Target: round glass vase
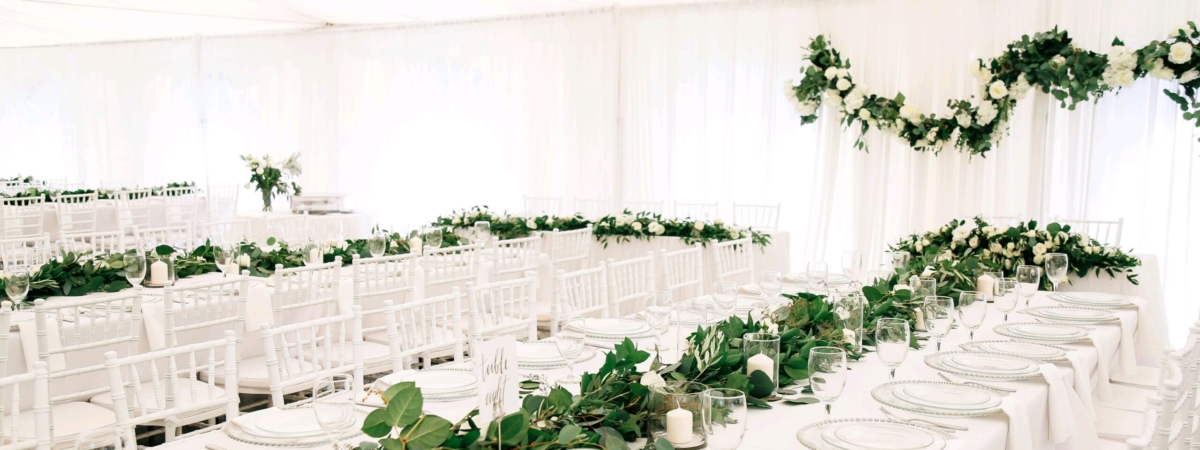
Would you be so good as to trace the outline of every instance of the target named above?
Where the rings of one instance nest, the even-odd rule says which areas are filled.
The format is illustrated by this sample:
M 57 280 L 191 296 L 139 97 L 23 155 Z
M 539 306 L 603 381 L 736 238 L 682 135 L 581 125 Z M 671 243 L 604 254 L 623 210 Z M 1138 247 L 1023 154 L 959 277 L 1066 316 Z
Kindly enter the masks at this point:
M 835 298 L 833 308 L 836 324 L 843 332 L 843 338 L 845 342 L 853 345 L 856 352 L 862 352 L 862 341 L 864 314 L 866 305 L 866 299 L 860 292 L 843 293 Z
M 648 426 L 651 442 L 664 437 L 677 449 L 698 449 L 706 446 L 706 434 L 704 426 L 704 410 L 706 400 L 703 393 L 709 388 L 701 383 L 682 381 L 672 381 L 662 385 L 652 386 L 648 400 Z
M 148 287 L 163 287 L 174 283 L 176 279 L 174 253 L 163 255 L 150 251 L 146 259 L 146 265 L 147 269 L 144 284 Z
M 748 394 L 757 398 L 767 398 L 775 395 L 779 386 L 780 348 L 780 338 L 778 334 L 762 333 L 745 333 L 742 339 L 745 359 L 745 374 L 749 377 L 753 387 Z M 755 372 L 761 372 L 770 378 L 770 383 L 767 387 L 755 382 L 756 377 Z

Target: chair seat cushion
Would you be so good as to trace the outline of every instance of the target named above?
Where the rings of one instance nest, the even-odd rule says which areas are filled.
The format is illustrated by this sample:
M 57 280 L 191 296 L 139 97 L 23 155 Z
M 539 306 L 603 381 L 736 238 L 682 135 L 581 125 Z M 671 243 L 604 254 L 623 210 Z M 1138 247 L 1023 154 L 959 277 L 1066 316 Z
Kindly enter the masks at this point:
M 413 348 L 425 345 L 427 344 L 426 339 L 429 343 L 450 342 L 455 338 L 453 330 L 435 326 L 428 329 L 428 340 L 425 335 L 416 336 L 416 342 L 406 342 L 402 343 L 402 347 L 406 347 Z M 365 336 L 364 340 L 368 342 L 389 346 L 388 336 L 386 331 L 381 331 Z M 460 335 L 458 339 L 463 338 Z
M 242 359 L 238 364 L 238 384 L 240 388 L 270 389 L 270 381 L 266 361 L 266 355 Z M 289 372 L 294 374 L 301 373 L 310 373 L 319 367 L 307 361 L 302 362 L 295 358 L 286 359 Z M 216 384 L 225 385 L 224 372 L 220 370 L 216 375 Z M 282 360 L 277 364 L 283 364 Z
M 115 426 L 116 422 L 115 414 L 112 410 L 99 405 L 86 402 L 70 402 L 51 405 L 51 415 L 53 419 L 53 441 L 60 443 L 64 442 L 73 444 L 80 433 L 101 428 Z M 18 440 L 35 439 L 36 434 L 33 410 L 20 412 Z M 6 429 L 12 420 L 11 416 L 5 416 L 4 421 Z
M 188 378 L 177 379 L 179 385 L 176 391 L 175 402 L 176 407 L 185 407 L 200 402 L 205 402 L 224 395 L 225 390 L 219 386 L 209 387 L 206 382 Z M 147 412 L 155 412 L 159 410 L 154 389 L 153 382 L 148 381 L 141 384 L 141 390 L 145 400 Z M 90 402 L 110 409 L 114 408 L 111 393 L 104 393 L 91 398 Z M 139 405 L 135 405 L 132 395 L 132 389 L 127 389 L 127 395 L 126 400 L 127 404 L 133 405 L 135 414 L 140 410 Z M 165 394 L 167 380 L 162 380 L 160 387 Z
M 380 343 L 367 341 L 362 343 L 361 350 L 364 364 L 368 366 L 384 362 L 389 362 L 391 358 L 390 348 L 387 344 L 385 335 L 385 343 Z M 340 353 L 339 345 L 335 344 L 331 350 L 329 356 L 334 365 L 338 365 L 339 361 L 343 361 L 347 364 L 353 364 L 352 345 L 346 342 L 344 358 Z M 325 358 L 325 349 L 323 345 L 318 345 L 316 351 L 316 359 L 319 361 Z M 312 360 L 312 354 L 306 354 L 305 360 Z

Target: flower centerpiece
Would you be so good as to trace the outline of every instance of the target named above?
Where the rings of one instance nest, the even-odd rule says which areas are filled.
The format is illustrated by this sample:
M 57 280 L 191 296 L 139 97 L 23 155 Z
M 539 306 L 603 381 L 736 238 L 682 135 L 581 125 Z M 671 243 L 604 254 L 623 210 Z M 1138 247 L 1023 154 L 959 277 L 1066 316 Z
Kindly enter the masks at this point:
M 246 184 L 246 188 L 254 188 L 262 193 L 263 203 L 263 211 L 271 211 L 272 197 L 277 194 L 286 195 L 300 195 L 301 189 L 293 179 L 301 174 L 301 168 L 298 161 L 299 153 L 295 153 L 282 162 L 273 161 L 269 154 L 260 159 L 252 155 L 245 155 L 241 157 L 246 163 L 251 172 L 250 182 Z

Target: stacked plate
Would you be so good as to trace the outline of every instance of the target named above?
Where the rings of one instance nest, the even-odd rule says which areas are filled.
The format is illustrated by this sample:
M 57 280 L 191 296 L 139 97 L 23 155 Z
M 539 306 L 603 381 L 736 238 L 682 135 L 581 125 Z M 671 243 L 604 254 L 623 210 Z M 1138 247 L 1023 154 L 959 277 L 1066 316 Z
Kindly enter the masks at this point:
M 995 380 L 1021 380 L 1040 376 L 1039 363 L 1033 360 L 1012 355 L 953 351 L 930 354 L 925 357 L 926 364 L 937 370 L 972 378 Z
M 849 284 L 852 281 L 844 275 L 840 274 L 829 274 L 823 282 L 827 285 L 833 286 Z M 802 284 L 806 285 L 810 283 L 806 273 L 793 273 L 782 276 L 783 280 L 789 283 L 796 284 Z
M 991 341 L 977 341 L 960 344 L 961 348 L 966 351 L 1003 354 L 1021 357 L 1045 362 L 1066 361 L 1066 354 L 1068 350 L 1060 347 L 1050 345 L 1027 342 L 995 340 Z
M 1002 397 L 1000 393 L 987 389 L 959 384 L 927 381 L 901 381 L 888 383 L 878 386 L 872 390 L 872 396 L 881 403 L 900 409 L 925 415 L 964 417 L 989 415 L 1000 411 L 999 407 Z
M 329 445 L 329 438 L 317 421 L 314 413 L 310 407 L 302 407 L 272 408 L 244 415 L 229 422 L 223 429 L 230 438 L 243 443 L 272 446 L 307 447 Z M 353 438 L 361 432 L 356 427 L 352 427 L 339 439 Z M 362 414 L 361 410 L 356 409 L 356 413 Z
M 1122 295 L 1101 293 L 1083 292 L 1057 292 L 1049 295 L 1049 298 L 1067 304 L 1091 308 L 1105 308 L 1107 309 L 1120 308 L 1132 305 L 1128 298 Z
M 702 313 L 695 311 L 684 311 L 682 315 L 677 311 L 672 312 L 672 323 L 686 325 L 705 325 L 714 324 L 724 319 L 715 309 L 710 307 L 705 309 L 704 316 L 706 317 L 702 317 Z
M 476 396 L 478 384 L 473 368 L 434 368 L 433 369 L 405 371 L 386 376 L 377 380 L 375 389 L 384 392 L 391 385 L 401 382 L 414 382 L 416 386 L 421 389 L 425 401 L 452 401 Z
M 1074 307 L 1034 307 L 1021 312 L 1039 319 L 1059 323 L 1072 323 L 1095 324 L 1119 320 L 1114 314 L 1106 310 L 1090 308 Z
M 550 369 L 566 367 L 566 362 L 562 357 L 556 345 L 552 342 L 518 342 L 518 366 L 523 369 Z M 589 360 L 596 356 L 596 351 L 594 347 L 586 346 L 575 362 L 578 363 Z
M 620 342 L 627 338 L 634 340 L 653 338 L 655 334 L 653 329 L 645 322 L 629 319 L 607 318 L 590 318 L 583 321 L 583 329 L 578 331 L 582 331 L 587 337 L 590 344 L 597 343 L 601 346 L 610 346 L 616 342 Z
M 1001 335 L 1015 339 L 1025 341 L 1065 344 L 1088 339 L 1087 329 L 1076 326 L 1059 324 L 1029 322 L 1025 323 L 1008 323 L 995 326 L 994 331 Z
M 806 447 L 813 450 L 836 449 L 841 450 L 940 450 L 947 446 L 946 436 L 927 428 L 902 422 L 877 419 L 836 419 L 812 424 L 801 429 L 797 434 L 798 440 Z

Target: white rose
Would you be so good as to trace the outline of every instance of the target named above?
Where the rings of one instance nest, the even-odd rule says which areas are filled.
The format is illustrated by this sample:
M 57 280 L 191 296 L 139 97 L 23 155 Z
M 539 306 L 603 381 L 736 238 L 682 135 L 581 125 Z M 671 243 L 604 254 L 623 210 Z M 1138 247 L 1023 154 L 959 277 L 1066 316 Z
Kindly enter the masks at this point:
M 1006 249 L 1010 251 L 1013 250 L 1014 250 L 1015 246 L 1013 242 L 1010 242 L 1006 245 Z
M 911 287 L 906 284 L 902 283 L 897 283 L 899 284 L 894 285 L 893 290 L 894 291 L 906 290 L 911 291 Z
M 1039 244 L 1034 245 L 1032 249 L 1032 250 L 1035 255 L 1039 255 L 1039 256 L 1047 252 L 1046 244 L 1042 243 L 1037 243 Z
M 246 183 L 244 186 L 244 188 L 248 189 L 252 188 L 252 185 L 250 183 Z
M 264 169 L 260 167 L 255 170 L 255 171 L 258 175 L 262 175 L 264 173 Z
M 845 343 L 850 343 L 857 344 L 857 337 L 855 332 L 850 329 L 844 328 L 843 331 L 843 339 Z
M 1004 268 L 1007 269 L 1011 269 L 1012 267 L 1012 261 L 1010 260 L 1005 260 L 1004 263 Z
M 1135 79 L 1134 74 L 1132 70 L 1127 70 L 1120 72 L 1118 80 L 1118 85 L 1123 87 L 1127 87 L 1131 85 Z
M 749 232 L 745 231 L 741 231 L 739 235 L 738 234 L 738 238 L 745 238 L 750 236 Z
M 922 272 L 921 275 L 922 278 L 927 278 L 931 277 L 934 273 L 933 267 L 931 266 L 926 266 Z
M 989 249 L 994 253 L 999 253 L 1003 251 L 1003 247 L 998 243 L 994 242 L 990 244 Z
M 844 320 L 849 318 L 850 314 L 848 310 L 841 306 L 835 309 L 835 313 L 840 319 Z
M 1150 70 L 1148 74 L 1155 78 L 1163 80 L 1172 80 L 1175 78 L 1175 74 L 1173 70 L 1165 66 L 1165 62 L 1161 59 L 1155 61 L 1154 68 Z
M 695 230 L 699 231 L 703 231 L 703 230 L 705 226 L 704 222 L 696 221 L 693 226 Z
M 1089 246 L 1086 246 L 1085 248 L 1084 246 L 1084 252 L 1088 254 L 1094 254 L 1093 247 Z
M 802 116 L 808 116 L 813 115 L 816 111 L 818 106 L 816 102 L 810 101 L 802 101 L 804 102 L 799 102 L 794 105 L 797 113 Z
M 871 118 L 871 114 L 869 110 L 865 109 L 860 109 L 858 115 L 859 118 L 863 120 L 868 120 Z
M 249 254 L 243 254 L 238 256 L 237 260 L 237 264 L 241 267 L 250 267 L 251 262 Z
M 957 123 L 962 127 L 969 127 L 971 124 L 971 115 L 967 112 L 963 112 L 955 116 Z
M 1051 62 L 1056 65 L 1058 66 L 1062 66 L 1066 64 L 1066 59 L 1061 55 L 1055 55 L 1055 56 L 1051 58 Z
M 1194 80 L 1200 77 L 1200 72 L 1195 69 L 1190 69 L 1181 74 L 1178 79 L 1178 83 L 1184 84 Z
M 918 253 L 922 252 L 924 248 L 924 245 L 921 243 L 919 242 L 915 244 L 915 248 Z
M 977 122 L 981 125 L 986 125 L 992 122 L 998 114 L 998 110 L 992 102 L 988 101 L 983 101 L 978 106 L 975 114 Z
M 1019 100 L 1023 98 L 1031 88 L 1031 86 L 1023 74 L 1020 74 L 1015 84 L 1010 87 L 1010 95 L 1015 99 Z
M 979 246 L 979 241 L 978 237 L 974 236 L 970 238 L 969 242 L 970 246 L 974 248 Z
M 835 67 L 828 67 L 824 73 L 826 79 L 832 80 L 832 79 L 837 77 L 838 71 L 839 70 Z
M 850 81 L 844 78 L 839 78 L 836 84 L 837 89 L 840 91 L 844 91 L 850 88 L 852 85 Z
M 1044 259 L 1044 255 L 1040 254 L 1034 256 L 1033 260 L 1034 264 L 1042 264 L 1042 263 Z
M 982 254 L 985 259 L 991 257 L 992 253 L 990 250 L 986 249 L 982 252 Z
M 921 241 L 924 246 L 928 246 L 931 245 L 931 241 L 928 239 L 924 239 Z
M 643 374 L 640 380 L 640 384 L 648 387 L 661 386 L 666 386 L 666 382 L 658 373 L 653 371 L 650 371 Z
M 631 225 L 632 229 L 635 231 L 641 231 L 642 227 L 642 226 L 641 222 L 634 221 Z
M 845 78 L 848 77 L 849 73 L 848 69 L 844 68 L 839 68 L 837 72 L 837 77 L 841 78 Z
M 1193 48 L 1191 44 L 1186 42 L 1178 42 L 1171 45 L 1169 50 L 1168 59 L 1175 64 L 1183 64 L 1188 62 L 1191 58 L 1193 52 Z
M 919 119 L 921 114 L 916 106 L 909 104 L 905 104 L 900 108 L 899 112 L 899 116 L 911 122 L 915 122 Z
M 974 229 L 972 225 L 971 225 L 965 223 L 954 229 L 952 233 L 953 240 L 957 240 L 961 241 L 966 239 L 967 237 L 971 235 Z
M 1035 230 L 1030 230 L 1022 234 L 1025 236 L 1031 238 L 1036 238 L 1037 234 Z
M 526 222 L 526 227 L 530 229 L 537 229 L 537 224 L 535 220 L 533 219 L 528 219 Z
M 1008 95 L 1008 90 L 1006 85 L 1002 81 L 998 80 L 990 84 L 988 91 L 992 99 L 999 99 L 1003 98 Z
M 451 220 L 452 225 L 458 225 L 462 223 L 461 218 L 456 216 Z
M 845 109 L 849 111 L 857 110 L 862 107 L 865 101 L 865 97 L 858 93 L 859 89 L 855 88 L 850 94 L 845 97 L 844 101 Z

